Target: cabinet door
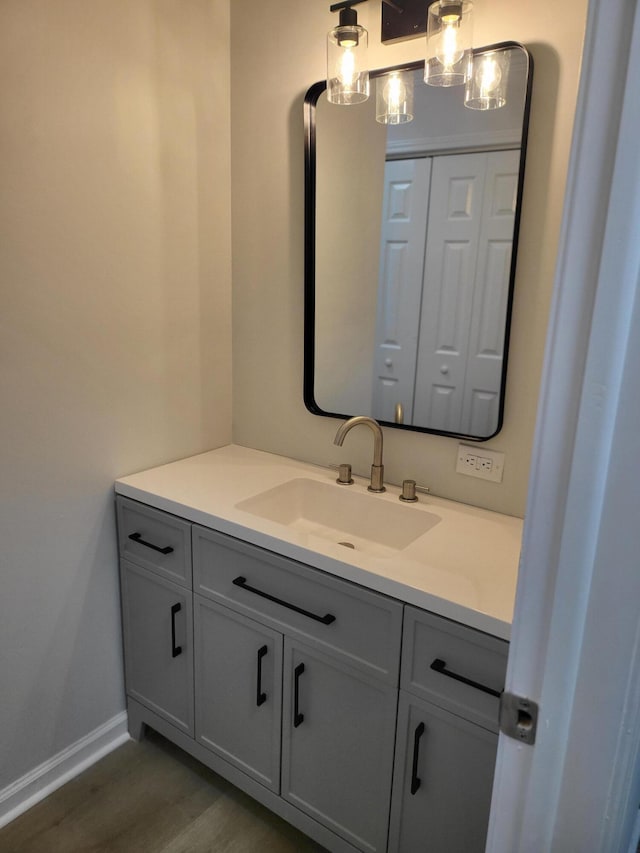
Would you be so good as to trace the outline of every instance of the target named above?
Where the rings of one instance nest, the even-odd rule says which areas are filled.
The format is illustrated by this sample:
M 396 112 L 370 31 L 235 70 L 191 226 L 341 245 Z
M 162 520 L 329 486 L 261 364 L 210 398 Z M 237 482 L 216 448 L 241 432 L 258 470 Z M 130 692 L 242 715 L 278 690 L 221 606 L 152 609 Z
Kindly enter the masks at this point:
M 196 595 L 194 599 L 194 645 L 196 649 L 195 678 L 196 712 L 196 740 L 277 793 L 280 786 L 281 707 L 282 667 L 282 635 L 254 621 Z
M 484 853 L 488 823 L 497 743 L 497 735 L 435 706 L 400 691 L 398 718 L 398 734 L 395 763 L 389 853 Z
M 193 669 L 191 592 L 145 569 L 123 561 L 121 573 L 126 686 L 128 695 L 158 714 L 189 735 L 193 735 Z
M 282 780 L 282 796 L 359 849 L 365 851 L 386 851 L 393 755 L 397 690 L 347 665 L 342 661 L 285 638 Z

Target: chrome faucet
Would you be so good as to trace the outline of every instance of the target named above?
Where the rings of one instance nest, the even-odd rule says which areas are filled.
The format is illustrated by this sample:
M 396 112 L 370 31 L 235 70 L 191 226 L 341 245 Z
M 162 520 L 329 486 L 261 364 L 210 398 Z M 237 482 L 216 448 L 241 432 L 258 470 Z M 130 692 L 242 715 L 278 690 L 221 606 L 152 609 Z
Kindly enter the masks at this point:
M 338 429 L 334 439 L 334 444 L 341 447 L 345 437 L 352 428 L 361 424 L 367 425 L 374 432 L 374 446 L 373 463 L 371 467 L 371 475 L 370 484 L 367 490 L 378 493 L 384 492 L 383 477 L 384 469 L 382 460 L 383 454 L 383 434 L 380 426 L 376 420 L 366 416 L 357 416 L 351 418 L 342 424 Z

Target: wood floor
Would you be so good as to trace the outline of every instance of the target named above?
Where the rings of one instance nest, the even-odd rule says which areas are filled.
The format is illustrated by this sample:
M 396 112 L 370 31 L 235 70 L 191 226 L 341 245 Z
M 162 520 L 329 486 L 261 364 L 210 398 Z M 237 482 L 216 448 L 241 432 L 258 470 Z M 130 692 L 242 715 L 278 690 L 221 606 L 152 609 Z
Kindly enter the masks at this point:
M 152 731 L 148 730 L 141 743 L 128 742 L 0 831 L 0 853 L 170 853 L 325 853 L 320 847 L 215 774 Z

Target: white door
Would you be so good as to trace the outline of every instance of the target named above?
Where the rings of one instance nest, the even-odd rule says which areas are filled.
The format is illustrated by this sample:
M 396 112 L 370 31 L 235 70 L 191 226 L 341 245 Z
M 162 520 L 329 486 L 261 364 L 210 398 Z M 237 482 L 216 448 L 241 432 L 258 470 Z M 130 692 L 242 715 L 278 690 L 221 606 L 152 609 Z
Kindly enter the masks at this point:
M 536 744 L 529 748 L 503 735 L 500 739 L 488 846 L 489 853 L 528 853 L 532 851 L 589 851 L 595 853 L 630 853 L 638 848 L 637 820 L 640 797 L 640 665 L 638 479 L 640 469 L 638 383 L 640 356 L 640 160 L 637 155 L 640 120 L 640 12 L 625 2 L 600 3 L 590 0 L 579 96 L 536 431 L 506 685 L 507 690 L 541 703 Z
M 458 432 L 487 437 L 495 433 L 498 423 L 506 318 L 517 195 L 520 150 L 494 152 L 486 154 L 486 174 L 484 182 L 483 207 L 475 268 L 476 274 L 473 288 L 471 320 L 462 405 L 462 415 Z
M 429 158 L 387 161 L 385 172 L 378 292 L 376 332 L 374 358 L 373 417 L 393 422 L 398 403 L 403 407 L 405 424 L 413 422 L 412 409 L 417 349 L 431 163 Z
M 428 425 L 431 429 L 460 432 L 464 383 L 473 298 L 474 277 L 479 241 L 486 167 L 486 154 L 462 154 L 435 158 L 432 171 L 428 231 L 426 246 L 413 419 L 415 424 Z

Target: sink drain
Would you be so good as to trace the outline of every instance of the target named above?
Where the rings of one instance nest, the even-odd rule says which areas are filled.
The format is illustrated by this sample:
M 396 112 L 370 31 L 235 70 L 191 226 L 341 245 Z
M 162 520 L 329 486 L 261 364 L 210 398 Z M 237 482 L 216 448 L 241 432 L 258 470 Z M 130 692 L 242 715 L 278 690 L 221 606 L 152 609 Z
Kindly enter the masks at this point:
M 337 544 L 351 549 L 355 549 L 355 545 L 352 543 L 348 541 L 341 541 Z

